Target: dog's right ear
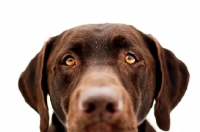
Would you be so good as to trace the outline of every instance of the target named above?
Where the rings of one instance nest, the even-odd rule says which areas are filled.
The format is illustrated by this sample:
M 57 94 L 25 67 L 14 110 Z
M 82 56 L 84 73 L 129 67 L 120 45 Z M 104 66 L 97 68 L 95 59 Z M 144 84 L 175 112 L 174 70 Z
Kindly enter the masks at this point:
M 21 75 L 19 79 L 18 86 L 19 84 L 19 89 L 21 92 L 26 102 L 36 111 L 37 111 L 40 116 L 40 131 L 43 132 L 47 132 L 49 124 L 49 120 L 47 102 L 47 96 L 48 92 L 47 87 L 46 76 L 45 71 L 46 73 L 46 62 L 49 55 L 51 49 L 56 39 L 56 37 L 52 37 L 49 41 L 47 41 L 40 52 L 31 60 L 29 64 L 25 70 Z

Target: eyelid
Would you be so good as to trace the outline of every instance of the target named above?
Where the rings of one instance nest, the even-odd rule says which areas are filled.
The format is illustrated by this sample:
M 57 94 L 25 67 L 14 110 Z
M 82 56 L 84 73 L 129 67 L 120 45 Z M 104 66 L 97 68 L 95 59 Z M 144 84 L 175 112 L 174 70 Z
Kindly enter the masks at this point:
M 126 56 L 130 55 L 134 57 L 136 61 L 139 61 L 140 60 L 136 54 L 131 52 L 130 52 L 126 54 Z

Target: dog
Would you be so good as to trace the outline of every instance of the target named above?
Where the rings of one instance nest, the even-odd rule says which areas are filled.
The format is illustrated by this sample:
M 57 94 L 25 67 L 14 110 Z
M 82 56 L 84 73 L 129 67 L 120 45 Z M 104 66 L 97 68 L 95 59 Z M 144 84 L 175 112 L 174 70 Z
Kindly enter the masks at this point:
M 155 132 L 154 128 L 147 122 L 146 117 L 155 99 L 155 116 L 158 127 L 163 130 L 168 131 L 170 128 L 170 113 L 178 104 L 186 91 L 189 79 L 189 73 L 185 64 L 181 61 L 170 51 L 162 47 L 156 39 L 152 35 L 146 34 L 129 25 L 121 24 L 91 24 L 76 27 L 65 31 L 59 35 L 51 38 L 45 43 L 42 49 L 30 62 L 26 69 L 21 75 L 19 79 L 19 88 L 25 100 L 40 116 L 40 131 L 43 132 Z M 47 95 L 49 95 L 54 112 L 52 116 L 52 123 L 49 127 L 49 120 L 47 102 Z

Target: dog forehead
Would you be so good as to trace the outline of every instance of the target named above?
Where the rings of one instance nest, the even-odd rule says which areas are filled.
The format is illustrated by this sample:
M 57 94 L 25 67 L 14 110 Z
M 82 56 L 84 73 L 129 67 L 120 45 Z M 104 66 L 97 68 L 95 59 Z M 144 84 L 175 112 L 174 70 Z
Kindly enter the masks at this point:
M 65 39 L 65 40 L 74 41 L 81 41 L 90 39 L 90 41 L 94 39 L 106 38 L 108 39 L 117 36 L 123 36 L 127 38 L 131 36 L 131 37 L 136 39 L 137 38 L 139 37 L 139 33 L 133 26 L 121 24 L 91 24 L 89 25 L 83 25 L 72 28 L 62 33 L 62 40 Z
M 132 26 L 128 25 L 120 24 L 92 24 L 88 25 L 84 25 L 75 27 L 65 31 L 60 35 L 59 39 L 59 43 L 61 43 L 62 47 L 68 49 L 66 48 L 71 48 L 72 46 L 76 46 L 77 48 L 77 45 L 83 47 L 93 46 L 98 43 L 99 46 L 106 46 L 106 47 L 116 43 L 116 42 L 120 42 L 126 40 L 128 40 L 132 46 L 140 45 L 144 42 L 142 42 L 142 38 L 140 32 Z
M 146 50 L 145 42 L 144 41 L 140 32 L 132 26 L 128 25 L 120 24 L 92 24 L 88 25 L 84 25 L 72 28 L 63 32 L 63 33 L 59 35 L 55 45 L 58 45 L 54 47 L 52 52 L 54 57 L 58 58 L 57 57 L 65 55 L 67 53 L 75 53 L 79 55 L 81 55 L 81 53 L 88 53 L 84 55 L 85 57 L 90 56 L 101 58 L 102 57 L 109 54 L 109 57 L 111 57 L 120 51 L 119 49 L 123 49 L 125 48 L 129 50 L 133 48 L 135 52 L 137 49 L 137 52 L 142 53 L 142 49 Z M 68 52 L 71 51 L 73 52 Z
M 104 31 L 108 31 L 106 32 L 113 31 L 117 31 L 121 32 L 126 31 L 131 29 L 135 29 L 134 27 L 130 25 L 120 24 L 89 24 L 87 25 L 83 25 L 72 28 L 71 30 L 86 31 L 93 31 L 97 32 L 100 31 L 98 32 Z

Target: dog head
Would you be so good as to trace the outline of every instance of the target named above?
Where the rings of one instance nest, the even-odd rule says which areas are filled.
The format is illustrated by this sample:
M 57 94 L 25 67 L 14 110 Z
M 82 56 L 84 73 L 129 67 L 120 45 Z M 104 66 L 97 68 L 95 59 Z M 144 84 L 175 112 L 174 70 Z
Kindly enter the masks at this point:
M 54 112 L 64 126 L 66 126 L 69 132 L 88 132 L 100 129 L 105 132 L 130 132 L 137 131 L 137 127 L 144 121 L 147 114 L 152 106 L 154 100 L 156 101 L 155 108 L 155 115 L 158 126 L 164 130 L 169 130 L 170 126 L 170 112 L 176 106 L 183 96 L 186 90 L 189 78 L 189 74 L 186 67 L 181 61 L 177 59 L 173 53 L 166 49 L 162 48 L 158 41 L 152 36 L 143 33 L 131 26 L 119 24 L 104 24 L 100 25 L 84 25 L 68 30 L 57 36 L 53 37 L 47 42 L 39 53 L 32 59 L 27 68 L 21 75 L 19 82 L 19 88 L 27 103 L 40 114 L 40 128 L 42 132 L 48 131 L 48 111 L 46 98 L 49 93 Z

